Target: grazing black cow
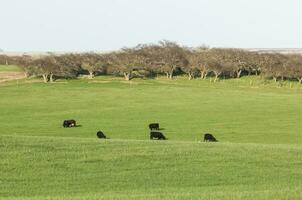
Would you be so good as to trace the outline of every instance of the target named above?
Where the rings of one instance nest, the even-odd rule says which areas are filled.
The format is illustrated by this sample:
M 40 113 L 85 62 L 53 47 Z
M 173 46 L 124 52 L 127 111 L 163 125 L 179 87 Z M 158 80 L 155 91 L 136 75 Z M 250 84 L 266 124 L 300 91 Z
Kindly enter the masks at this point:
M 159 123 L 153 123 L 149 124 L 149 127 L 151 131 L 155 129 L 155 130 L 159 130 Z
M 64 120 L 63 125 L 64 128 L 69 127 L 75 127 L 76 125 L 76 121 L 74 120 Z
M 218 140 L 211 134 L 210 133 L 206 133 L 205 135 L 204 133 L 204 142 L 218 142 Z
M 153 131 L 151 132 L 150 133 L 150 138 L 151 140 L 155 138 L 155 139 L 162 140 L 166 140 L 166 137 L 162 134 L 164 133 L 158 132 Z
M 107 138 L 105 134 L 101 131 L 98 131 L 97 133 L 97 137 L 100 139 L 110 139 L 108 138 Z

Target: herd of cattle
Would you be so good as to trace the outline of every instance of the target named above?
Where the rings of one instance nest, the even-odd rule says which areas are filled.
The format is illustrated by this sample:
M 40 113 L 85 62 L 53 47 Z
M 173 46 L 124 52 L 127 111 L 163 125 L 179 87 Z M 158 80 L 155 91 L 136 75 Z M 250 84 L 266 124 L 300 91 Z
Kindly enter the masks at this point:
M 159 132 L 160 128 L 159 127 L 159 123 L 151 123 L 150 125 L 149 123 L 150 134 L 150 138 L 151 140 L 155 139 L 160 140 L 167 140 L 167 139 L 162 132 Z M 205 133 L 203 138 L 204 142 L 218 142 L 218 141 L 213 135 L 209 133 Z M 72 119 L 73 120 L 64 120 L 63 125 L 64 129 L 65 128 L 77 127 L 76 122 L 76 121 Z M 109 139 L 102 131 L 98 131 L 96 135 L 97 135 L 98 138 L 103 139 Z

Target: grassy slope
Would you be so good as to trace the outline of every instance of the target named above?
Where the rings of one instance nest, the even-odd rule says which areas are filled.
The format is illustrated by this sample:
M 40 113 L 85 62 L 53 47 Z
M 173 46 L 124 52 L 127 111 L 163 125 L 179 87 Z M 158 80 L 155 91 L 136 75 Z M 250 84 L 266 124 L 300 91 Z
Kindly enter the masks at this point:
M 16 79 L 20 79 L 24 78 L 24 73 L 22 73 L 22 71 L 20 67 L 12 65 L 0 65 L 0 83 L 4 81 L 7 81 Z
M 92 199 L 123 199 L 127 198 L 136 199 L 198 199 L 301 199 L 302 174 L 301 161 L 302 145 L 301 125 L 302 96 L 300 86 L 278 88 L 271 84 L 258 86 L 262 81 L 249 78 L 224 81 L 215 84 L 201 80 L 188 81 L 181 78 L 175 81 L 157 80 L 137 80 L 127 83 L 118 79 L 114 80 L 110 77 L 100 77 L 93 81 L 82 80 L 76 81 L 61 81 L 54 84 L 44 84 L 34 81 L 19 81 L 18 85 L 11 82 L 0 85 L 0 158 L 0 197 L 11 199 Z M 160 122 L 169 141 L 156 142 L 148 141 L 148 130 L 146 125 L 150 122 Z M 197 143 L 205 131 L 212 132 L 221 142 L 213 144 Z M 71 129 L 62 129 L 62 119 L 75 118 L 83 127 Z M 113 140 L 102 142 L 96 139 L 95 134 L 98 129 L 104 130 Z
M 20 67 L 13 65 L 0 65 L 0 72 L 21 72 L 22 70 L 21 71 Z
M 252 144 L 211 143 L 163 141 L 142 141 L 116 140 L 100 141 L 96 139 L 88 139 L 48 137 L 44 138 L 36 137 L 0 137 L 1 141 L 0 145 L 1 169 L 0 196 L 10 199 L 43 199 L 47 198 L 52 199 L 157 199 L 240 199 L 300 199 L 302 195 L 301 189 L 302 185 L 302 163 L 301 159 L 302 147 L 293 145 L 260 145 Z
M 163 80 L 136 80 L 130 84 L 118 80 L 112 81 L 105 77 L 101 77 L 97 82 L 78 81 L 60 82 L 54 84 L 32 83 L 26 83 L 17 85 L 4 85 L 0 87 L 1 98 L 0 99 L 1 120 L 0 135 L 24 135 L 78 137 L 94 138 L 98 128 L 106 132 L 111 138 L 122 139 L 148 139 L 148 122 L 160 122 L 168 139 L 193 141 L 200 140 L 202 133 L 209 131 L 217 136 L 219 140 L 226 142 L 271 143 L 302 143 L 302 135 L 298 130 L 302 130 L 302 103 L 302 96 L 301 89 L 296 86 L 292 89 L 267 86 L 257 88 L 249 86 L 249 80 L 231 80 L 214 84 L 207 81 L 194 80 L 190 82 L 186 80 L 167 81 Z M 82 127 L 74 129 L 62 129 L 62 120 L 70 118 L 75 118 Z

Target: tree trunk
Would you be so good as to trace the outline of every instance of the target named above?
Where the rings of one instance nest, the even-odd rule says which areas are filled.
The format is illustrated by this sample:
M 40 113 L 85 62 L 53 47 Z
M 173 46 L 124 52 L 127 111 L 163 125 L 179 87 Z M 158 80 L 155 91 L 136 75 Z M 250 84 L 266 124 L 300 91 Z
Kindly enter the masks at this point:
M 206 75 L 205 71 L 201 71 L 201 76 L 200 77 L 201 79 L 205 79 Z
M 299 84 L 302 84 L 302 78 L 297 78 L 299 82 Z
M 201 79 L 206 79 L 209 71 L 207 70 L 202 70 L 201 73 L 201 77 L 200 75 Z
M 172 80 L 173 78 L 174 67 L 171 68 L 169 67 L 170 68 L 165 70 L 166 78 Z
M 6 61 L 6 65 L 9 65 L 9 63 L 7 59 Z
M 174 69 L 171 69 L 169 73 L 168 71 L 169 75 L 169 79 L 172 80 L 173 79 L 173 75 Z
M 89 71 L 89 79 L 93 79 L 94 77 L 94 72 L 93 71 Z
M 277 77 L 273 77 L 273 79 L 276 83 L 277 81 Z
M 215 76 L 214 82 L 216 82 L 218 80 L 220 73 L 214 72 Z
M 50 73 L 49 78 L 49 79 L 52 84 L 53 80 L 53 73 Z
M 191 80 L 194 78 L 192 73 L 188 73 L 188 77 L 190 81 Z
M 237 78 L 240 78 L 242 71 L 243 70 L 238 70 L 237 73 Z
M 44 74 L 42 75 L 44 83 L 47 83 L 48 81 L 48 75 L 46 74 Z
M 29 73 L 26 71 L 24 71 L 24 75 L 27 79 L 29 77 Z
M 128 73 L 124 72 L 124 77 L 126 81 L 129 81 L 131 77 L 131 73 Z
M 203 79 L 206 79 L 208 74 L 208 71 L 206 71 L 205 70 Z

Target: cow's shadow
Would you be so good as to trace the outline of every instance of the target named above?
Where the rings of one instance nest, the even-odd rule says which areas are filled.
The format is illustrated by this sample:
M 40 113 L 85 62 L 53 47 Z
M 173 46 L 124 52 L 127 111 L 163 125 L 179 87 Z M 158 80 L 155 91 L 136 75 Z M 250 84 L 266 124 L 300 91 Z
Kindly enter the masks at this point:
M 63 128 L 79 128 L 83 126 L 81 125 L 77 125 L 76 126 L 66 127 Z
M 153 129 L 151 130 L 150 128 L 150 131 L 161 131 L 166 129 L 164 128 L 161 128 L 157 129 Z

